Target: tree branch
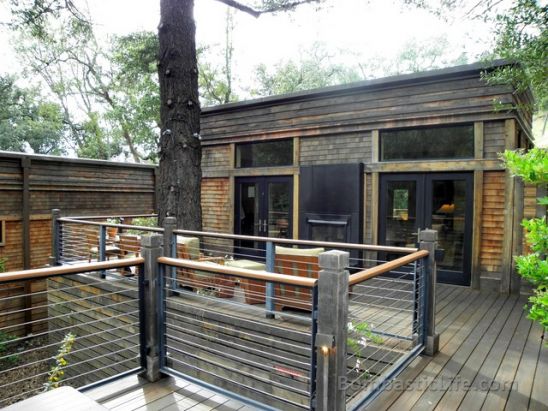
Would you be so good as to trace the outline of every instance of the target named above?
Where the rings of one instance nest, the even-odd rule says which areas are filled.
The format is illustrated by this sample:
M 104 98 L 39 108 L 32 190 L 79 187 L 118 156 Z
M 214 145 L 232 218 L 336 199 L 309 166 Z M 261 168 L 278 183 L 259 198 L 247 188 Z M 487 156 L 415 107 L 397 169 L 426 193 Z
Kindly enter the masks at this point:
M 246 5 L 238 1 L 234 0 L 214 0 L 229 6 L 235 8 L 252 16 L 256 18 L 260 17 L 262 14 L 273 13 L 284 11 L 289 11 L 300 5 L 310 3 L 318 3 L 324 0 L 300 0 L 288 1 L 290 0 L 282 1 L 278 4 L 275 3 L 270 6 L 263 9 L 256 9 Z

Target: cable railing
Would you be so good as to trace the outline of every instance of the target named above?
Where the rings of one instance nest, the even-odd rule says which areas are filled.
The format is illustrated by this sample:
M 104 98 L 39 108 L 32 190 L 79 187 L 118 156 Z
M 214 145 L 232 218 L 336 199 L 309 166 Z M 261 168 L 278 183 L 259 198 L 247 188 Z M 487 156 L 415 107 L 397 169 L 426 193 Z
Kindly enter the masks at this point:
M 123 375 L 136 361 L 151 382 L 165 374 L 182 377 L 223 394 L 263 408 L 290 410 L 355 410 L 367 404 L 417 355 L 426 347 L 427 337 L 435 334 L 432 321 L 435 268 L 433 261 L 434 242 L 421 234 L 421 249 L 246 236 L 175 229 L 175 221 L 167 217 L 165 227 L 148 227 L 112 222 L 115 217 L 90 219 L 60 217 L 57 211 L 53 218 L 52 264 L 62 264 L 53 278 L 41 271 L 34 272 L 35 278 L 47 278 L 47 288 L 36 291 L 35 298 L 43 299 L 32 307 L 46 317 L 32 317 L 31 327 L 48 326 L 42 332 L 53 335 L 51 341 L 41 341 L 51 358 L 68 331 L 78 326 L 69 307 L 75 307 L 87 334 L 69 354 L 78 360 L 68 364 L 64 381 L 77 387 Z M 11 273 L 8 282 L 20 281 L 19 273 Z M 91 266 L 94 274 L 79 274 Z M 123 236 L 133 236 L 133 242 L 126 243 Z M 76 329 L 76 339 L 83 338 L 84 334 Z
M 142 370 L 141 333 L 142 314 L 144 309 L 141 305 L 142 284 L 121 275 L 118 271 L 132 267 L 142 267 L 143 258 L 132 258 L 121 261 L 88 263 L 4 273 L 0 275 L 0 285 L 6 290 L 11 285 L 23 282 L 32 282 L 27 294 L 7 295 L 0 296 L 0 318 L 0 406 L 3 407 L 62 384 L 80 388 Z M 29 306 L 19 304 L 21 300 L 30 301 Z M 31 333 L 22 332 L 29 329 Z

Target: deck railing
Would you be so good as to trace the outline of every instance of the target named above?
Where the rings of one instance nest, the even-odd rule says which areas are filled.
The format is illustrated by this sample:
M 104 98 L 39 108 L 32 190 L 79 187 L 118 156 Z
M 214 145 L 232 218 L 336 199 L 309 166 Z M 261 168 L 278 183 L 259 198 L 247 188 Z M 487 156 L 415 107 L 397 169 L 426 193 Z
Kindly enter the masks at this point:
M 262 408 L 333 410 L 357 410 L 372 400 L 403 367 L 425 349 L 430 352 L 435 341 L 433 317 L 435 277 L 435 232 L 426 231 L 419 233 L 420 248 L 407 248 L 244 236 L 229 234 L 177 230 L 175 220 L 167 217 L 165 227 L 142 227 L 125 224 L 114 224 L 104 219 L 61 218 L 56 210 L 53 221 L 52 264 L 63 264 L 62 270 L 78 270 L 90 264 L 98 270 L 101 287 L 108 286 L 113 278 L 131 283 L 139 293 L 142 338 L 140 344 L 141 360 L 148 379 L 154 382 L 163 373 L 183 377 Z M 122 250 L 124 234 L 138 239 L 127 251 L 108 254 L 114 249 Z M 144 260 L 143 271 L 122 269 L 136 258 Z M 83 240 L 90 231 L 94 242 Z M 116 235 L 108 234 L 108 228 L 117 228 Z
M 60 384 L 80 388 L 144 369 L 141 339 L 145 336 L 141 332 L 142 315 L 146 308 L 141 304 L 142 284 L 122 276 L 115 271 L 134 267 L 140 269 L 144 261 L 141 257 L 122 260 L 72 265 L 5 273 L 0 275 L 1 294 L 0 304 L 3 308 L 1 315 L 3 325 L 0 329 L 0 408 Z M 32 281 L 28 294 L 11 295 L 9 291 L 12 285 Z M 28 299 L 30 304 L 21 310 L 18 303 L 19 299 Z M 99 274 L 106 270 L 110 273 L 105 279 Z M 30 334 L 21 331 L 30 329 Z

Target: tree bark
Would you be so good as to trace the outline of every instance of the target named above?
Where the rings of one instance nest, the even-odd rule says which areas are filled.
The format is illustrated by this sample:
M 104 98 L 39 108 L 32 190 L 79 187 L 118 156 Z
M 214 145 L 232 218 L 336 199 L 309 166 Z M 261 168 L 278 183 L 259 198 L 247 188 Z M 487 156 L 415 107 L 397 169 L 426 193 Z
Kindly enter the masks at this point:
M 202 230 L 201 208 L 201 146 L 199 137 L 200 127 L 200 108 L 198 94 L 198 74 L 195 38 L 195 24 L 193 16 L 194 0 L 160 0 L 161 18 L 159 29 L 159 62 L 158 66 L 160 86 L 161 113 L 161 124 L 159 180 L 159 225 L 168 216 L 175 216 L 179 227 L 191 230 Z

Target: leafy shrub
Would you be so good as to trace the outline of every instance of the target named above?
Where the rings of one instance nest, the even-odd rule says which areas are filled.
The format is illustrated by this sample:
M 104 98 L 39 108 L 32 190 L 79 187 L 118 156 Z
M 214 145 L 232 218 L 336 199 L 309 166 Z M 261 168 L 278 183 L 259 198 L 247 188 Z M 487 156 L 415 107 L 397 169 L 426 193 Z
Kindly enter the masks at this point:
M 548 228 L 546 216 L 523 221 L 522 225 L 527 230 L 526 239 L 532 254 L 515 257 L 518 273 L 535 287 L 533 295 L 529 299 L 529 303 L 527 307 L 529 311 L 529 318 L 540 323 L 545 333 L 548 329 L 548 263 L 546 259 L 548 251 Z M 521 177 L 526 182 L 545 187 L 548 183 L 548 150 L 540 148 L 534 148 L 527 152 L 519 151 L 507 151 L 502 155 L 507 167 L 514 175 Z M 538 198 L 538 203 L 544 206 L 548 205 L 548 197 Z

